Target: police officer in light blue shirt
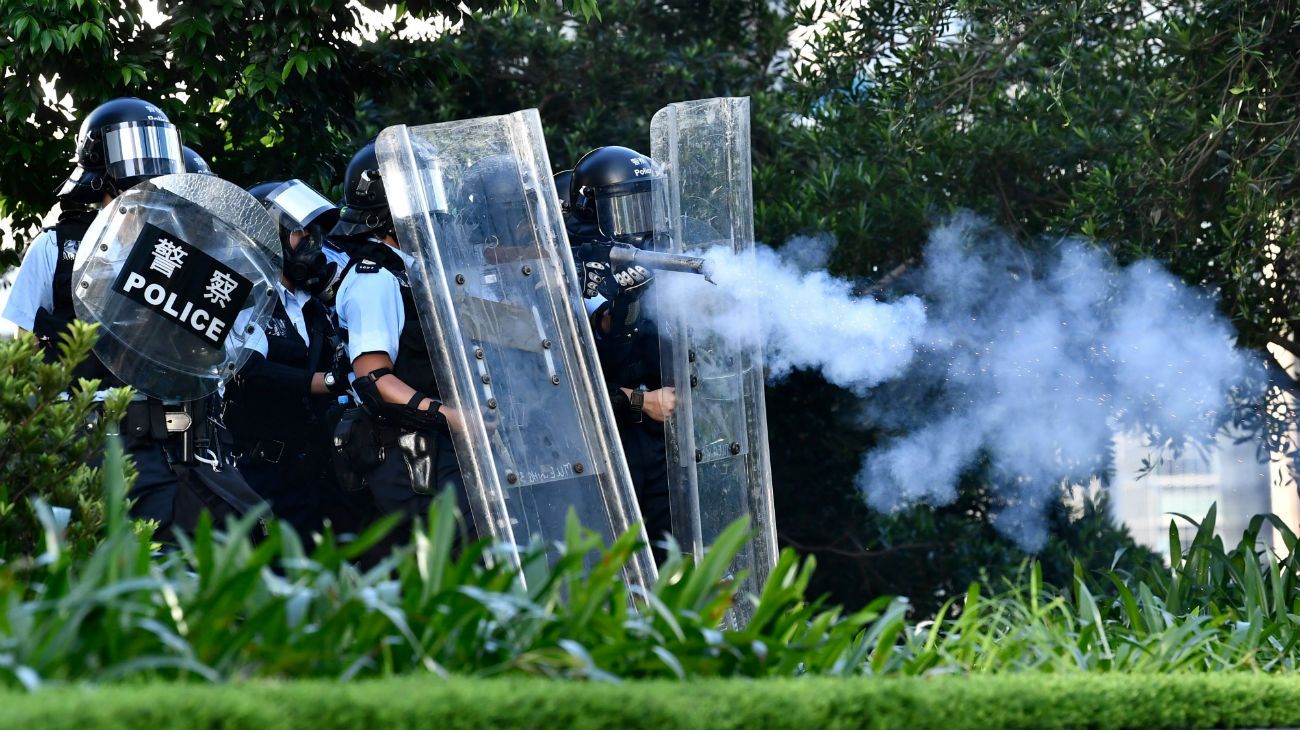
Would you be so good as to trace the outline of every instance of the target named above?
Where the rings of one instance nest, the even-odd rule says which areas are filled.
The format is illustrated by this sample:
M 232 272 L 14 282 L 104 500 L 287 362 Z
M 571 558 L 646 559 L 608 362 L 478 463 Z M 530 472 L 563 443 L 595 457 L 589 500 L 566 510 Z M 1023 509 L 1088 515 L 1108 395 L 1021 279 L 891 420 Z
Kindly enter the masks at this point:
M 353 448 L 374 457 L 358 474 L 370 492 L 380 514 L 399 513 L 407 518 L 391 538 L 398 542 L 408 537 L 410 518 L 424 516 L 434 495 L 445 489 L 453 489 L 472 533 L 469 505 L 451 437 L 451 429 L 465 428 L 458 412 L 441 402 L 437 380 L 407 277 L 410 259 L 399 251 L 372 141 L 355 154 L 346 172 L 343 211 L 330 237 L 345 244 L 352 256 L 340 279 L 336 297 L 337 323 L 353 368 L 353 389 L 363 404 L 368 421 L 352 431 Z
M 86 115 L 76 139 L 76 167 L 56 192 L 62 211 L 57 225 L 42 232 L 28 249 L 2 316 L 37 336 L 48 359 L 57 358 L 60 338 L 76 318 L 73 303 L 72 277 L 77 250 L 100 208 L 128 188 L 152 177 L 187 171 L 178 131 L 156 105 L 138 98 L 117 98 L 100 105 Z M 255 498 L 234 469 L 226 469 L 183 446 L 208 437 L 207 418 L 194 418 L 180 406 L 138 396 L 129 406 L 122 429 L 125 445 L 139 474 L 128 494 L 133 518 L 157 521 L 159 528 L 157 539 L 170 541 L 173 522 L 190 527 L 200 511 L 213 503 L 214 487 L 227 496 Z M 105 389 L 125 385 L 93 355 L 76 370 L 75 377 L 98 378 Z

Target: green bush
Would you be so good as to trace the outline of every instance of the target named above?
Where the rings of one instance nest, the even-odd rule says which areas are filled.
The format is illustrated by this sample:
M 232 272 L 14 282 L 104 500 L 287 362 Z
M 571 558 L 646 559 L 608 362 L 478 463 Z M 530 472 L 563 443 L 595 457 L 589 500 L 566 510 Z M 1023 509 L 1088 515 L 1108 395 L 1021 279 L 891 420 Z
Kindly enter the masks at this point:
M 622 677 L 768 676 L 854 672 L 869 645 L 858 633 L 883 611 L 901 614 L 901 604 L 875 606 L 847 617 L 803 598 L 814 565 L 785 552 L 763 592 L 754 618 L 744 631 L 724 632 L 719 628 L 736 595 L 737 585 L 724 577 L 748 530 L 739 522 L 723 533 L 709 555 L 694 565 L 674 550 L 652 592 L 635 594 L 622 582 L 621 569 L 637 547 L 635 531 L 607 546 L 571 519 L 563 545 L 555 546 L 551 563 L 543 545 L 527 550 L 522 562 L 526 582 L 483 541 L 454 554 L 457 531 L 454 500 L 445 496 L 430 510 L 429 527 L 372 569 L 362 570 L 350 562 L 380 540 L 392 522 L 378 524 L 353 541 L 342 545 L 327 533 L 309 555 L 289 528 L 272 523 L 269 539 L 255 545 L 248 538 L 255 514 L 219 533 L 207 521 L 173 553 L 158 557 L 118 511 L 109 517 L 107 536 L 84 561 L 60 550 L 57 539 L 38 561 L 0 568 L 0 685 L 33 689 L 52 683 L 157 678 L 219 682 L 251 677 L 321 677 L 343 679 L 415 672 L 491 676 L 509 673 L 599 679 Z M 122 480 L 112 479 L 109 503 L 116 503 Z
M 350 562 L 381 539 L 390 523 L 379 524 L 353 542 L 341 544 L 327 533 L 310 555 L 288 527 L 272 524 L 270 539 L 255 545 L 248 538 L 254 515 L 220 533 L 206 523 L 172 555 L 156 557 L 118 510 L 109 515 L 107 537 L 84 561 L 54 546 L 35 561 L 0 567 L 0 684 L 32 690 L 64 683 L 164 679 L 218 683 L 251 678 L 369 678 L 415 673 L 488 677 L 516 675 L 577 679 L 753 677 L 1119 672 L 1293 671 L 1300 659 L 1300 609 L 1295 597 L 1299 557 L 1259 561 L 1252 532 L 1231 552 L 1213 534 L 1213 510 L 1169 574 L 1086 576 L 1080 568 L 1067 591 L 1045 585 L 1037 564 L 990 596 L 977 584 L 928 621 L 909 619 L 906 601 L 884 598 L 851 615 L 804 597 L 814 564 L 786 551 L 759 597 L 736 596 L 736 584 L 723 576 L 746 534 L 743 524 L 732 525 L 697 566 L 673 551 L 651 592 L 632 591 L 621 582 L 621 568 L 637 545 L 632 532 L 607 547 L 573 521 L 550 562 L 540 545 L 524 553 L 522 574 L 505 564 L 486 541 L 454 553 L 457 528 L 454 501 L 444 496 L 430 512 L 429 527 L 377 566 L 363 571 Z M 725 612 L 737 600 L 757 600 L 753 621 L 742 630 L 723 629 Z M 120 504 L 121 479 L 110 479 L 110 504 Z
M 695 682 L 559 683 L 530 680 L 485 680 L 408 678 L 341 685 L 333 682 L 251 683 L 219 687 L 159 685 L 52 691 L 35 695 L 0 697 L 0 727 L 52 730 L 176 730 L 196 728 L 231 730 L 350 730 L 384 728 L 455 730 L 462 728 L 621 728 L 726 730 L 834 728 L 1057 729 L 1275 727 L 1300 725 L 1300 678 L 1185 674 L 1169 676 L 1079 676 L 947 677 L 928 679 L 703 680 Z
M 74 368 L 89 356 L 95 340 L 95 326 L 75 322 L 59 346 L 60 354 L 58 361 L 46 363 L 34 337 L 28 333 L 0 341 L 0 561 L 38 551 L 45 546 L 45 535 L 36 510 L 55 506 L 71 510 L 65 533 L 70 544 L 83 553 L 103 528 L 103 478 L 100 470 L 87 464 L 103 453 L 105 434 L 120 421 L 131 395 L 128 390 L 116 390 L 100 405 L 93 400 L 100 381 L 73 378 Z

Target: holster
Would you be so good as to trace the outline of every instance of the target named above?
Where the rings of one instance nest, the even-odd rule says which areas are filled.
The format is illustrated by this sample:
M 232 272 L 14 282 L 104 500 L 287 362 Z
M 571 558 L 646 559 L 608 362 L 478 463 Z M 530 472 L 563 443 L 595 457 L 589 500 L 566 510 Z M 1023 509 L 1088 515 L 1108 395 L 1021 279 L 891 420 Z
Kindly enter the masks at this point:
M 384 461 L 386 445 L 381 438 L 381 434 L 372 417 L 359 408 L 351 408 L 344 411 L 333 432 L 333 457 L 338 483 L 344 491 L 359 491 L 365 488 L 365 478 Z

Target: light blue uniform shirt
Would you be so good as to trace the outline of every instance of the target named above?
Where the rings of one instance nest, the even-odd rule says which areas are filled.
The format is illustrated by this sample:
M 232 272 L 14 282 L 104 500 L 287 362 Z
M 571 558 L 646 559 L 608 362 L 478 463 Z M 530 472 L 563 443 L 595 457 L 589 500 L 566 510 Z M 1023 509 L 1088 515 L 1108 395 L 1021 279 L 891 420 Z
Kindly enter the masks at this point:
M 18 327 L 28 331 L 33 331 L 38 310 L 42 308 L 53 312 L 53 280 L 59 254 L 54 230 L 43 231 L 33 240 L 24 257 L 3 312 L 3 317 Z
M 343 279 L 336 296 L 336 310 L 340 328 L 346 330 L 348 335 L 347 349 L 349 358 L 354 362 L 362 353 L 383 352 L 395 363 L 397 358 L 400 336 L 405 323 L 405 312 L 402 300 L 400 281 L 388 270 L 381 268 L 378 272 L 366 273 L 353 270 Z M 404 262 L 409 266 L 413 263 L 413 259 L 398 251 Z

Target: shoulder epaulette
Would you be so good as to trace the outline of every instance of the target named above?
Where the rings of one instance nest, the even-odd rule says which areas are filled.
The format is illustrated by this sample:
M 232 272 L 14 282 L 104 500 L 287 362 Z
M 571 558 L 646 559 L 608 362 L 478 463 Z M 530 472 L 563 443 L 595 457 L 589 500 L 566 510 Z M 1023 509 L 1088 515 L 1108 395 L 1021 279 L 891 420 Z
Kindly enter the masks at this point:
M 358 273 L 376 273 L 382 269 L 381 265 L 373 261 L 367 259 L 356 264 L 355 269 Z

